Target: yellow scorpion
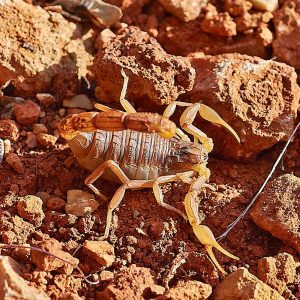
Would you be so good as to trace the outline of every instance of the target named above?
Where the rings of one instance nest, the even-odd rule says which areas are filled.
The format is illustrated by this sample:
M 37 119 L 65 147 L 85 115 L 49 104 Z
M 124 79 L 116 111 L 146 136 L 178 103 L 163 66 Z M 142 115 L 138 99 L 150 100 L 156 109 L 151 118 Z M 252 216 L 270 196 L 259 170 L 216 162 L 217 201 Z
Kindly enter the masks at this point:
M 204 104 L 196 103 L 174 102 L 168 105 L 163 115 L 148 113 L 138 113 L 125 98 L 128 82 L 128 78 L 122 69 L 124 82 L 120 98 L 120 102 L 126 112 L 117 111 L 100 104 L 95 104 L 96 108 L 103 112 L 86 112 L 68 116 L 60 122 L 59 129 L 61 136 L 66 139 L 78 163 L 92 173 L 85 179 L 85 184 L 104 200 L 108 198 L 92 184 L 101 176 L 108 180 L 117 181 L 122 183 L 110 201 L 108 208 L 106 226 L 103 239 L 108 237 L 112 219 L 112 213 L 120 204 L 127 189 L 137 189 L 152 188 L 158 204 L 179 214 L 190 223 L 196 236 L 203 245 L 217 268 L 224 274 L 226 273 L 214 256 L 213 247 L 229 257 L 235 259 L 239 259 L 228 252 L 219 245 L 208 227 L 200 224 L 198 209 L 199 203 L 197 199 L 200 189 L 209 186 L 206 182 L 210 179 L 210 172 L 207 166 L 208 154 L 213 148 L 213 140 L 192 124 L 198 112 L 202 118 L 210 122 L 224 126 L 239 140 L 239 138 L 233 129 L 213 110 Z M 185 208 L 185 213 L 174 207 L 164 202 L 163 194 L 160 185 L 178 180 L 190 184 L 190 188 L 184 200 Z M 194 142 L 190 141 L 189 137 L 168 118 L 174 113 L 177 105 L 187 107 L 180 118 L 180 124 L 183 129 L 194 137 Z

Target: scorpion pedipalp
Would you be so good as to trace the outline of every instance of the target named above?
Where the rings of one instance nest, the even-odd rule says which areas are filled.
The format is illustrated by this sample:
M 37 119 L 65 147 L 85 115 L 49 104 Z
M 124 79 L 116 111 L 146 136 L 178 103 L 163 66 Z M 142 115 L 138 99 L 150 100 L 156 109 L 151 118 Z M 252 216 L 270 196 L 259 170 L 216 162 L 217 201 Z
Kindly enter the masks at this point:
M 215 248 L 222 253 L 230 258 L 239 260 L 239 258 L 233 255 L 220 246 L 216 240 L 211 230 L 205 225 L 201 225 L 198 213 L 199 202 L 197 201 L 197 197 L 199 192 L 201 188 L 205 183 L 209 174 L 205 175 L 207 169 L 204 167 L 202 170 L 204 174 L 200 176 L 191 184 L 190 189 L 186 196 L 184 201 L 185 205 L 185 209 L 188 217 L 189 222 L 193 229 L 194 233 L 200 242 L 202 244 L 203 244 L 210 258 L 214 264 L 220 271 L 222 274 L 227 275 L 226 271 L 220 265 L 215 257 L 212 249 Z

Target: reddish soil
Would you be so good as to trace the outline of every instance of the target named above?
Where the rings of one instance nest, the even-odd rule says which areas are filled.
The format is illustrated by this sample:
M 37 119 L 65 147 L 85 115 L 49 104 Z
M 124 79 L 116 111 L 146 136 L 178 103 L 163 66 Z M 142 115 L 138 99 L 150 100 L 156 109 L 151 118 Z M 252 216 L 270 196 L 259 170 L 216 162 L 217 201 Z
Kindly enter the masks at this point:
M 25 65 L 17 71 L 10 68 L 1 79 L 1 83 L 12 78 L 15 82 L 4 89 L 0 101 L 0 119 L 13 121 L 0 121 L 0 138 L 6 141 L 6 157 L 0 164 L 0 243 L 30 245 L 49 251 L 70 262 L 73 266 L 27 249 L 0 249 L 0 255 L 11 257 L 20 264 L 15 266 L 15 262 L 3 261 L 0 267 L 5 269 L 14 287 L 25 284 L 44 292 L 43 297 L 33 288 L 26 299 L 62 299 L 198 299 L 223 299 L 221 289 L 222 276 L 207 257 L 205 250 L 193 233 L 191 226 L 177 214 L 158 206 L 151 190 L 127 191 L 122 204 L 115 211 L 108 241 L 113 247 L 103 243 L 103 259 L 98 259 L 82 245 L 87 241 L 97 241 L 104 231 L 108 202 L 98 198 L 99 208 L 81 217 L 66 213 L 67 190 L 81 190 L 92 193 L 83 181 L 91 173 L 75 163 L 70 165 L 65 161 L 72 153 L 57 131 L 58 121 L 68 114 L 86 111 L 79 108 L 64 108 L 61 99 L 84 93 L 96 100 L 93 88 L 98 79 L 103 85 L 107 79 L 110 83 L 109 88 L 119 92 L 121 83 L 120 74 L 116 82 L 114 75 L 102 81 L 98 74 L 87 74 L 86 70 L 92 51 L 87 52 L 81 49 L 86 42 L 81 35 L 74 48 L 79 47 L 88 57 L 81 67 L 85 73 L 80 80 L 74 75 L 73 61 L 68 55 L 66 65 L 73 65 L 64 73 L 57 57 L 54 66 L 47 64 L 45 69 L 32 70 Z M 174 62 L 173 54 L 204 57 L 201 51 L 212 55 L 233 52 L 271 58 L 271 40 L 261 35 L 268 25 L 268 33 L 276 30 L 263 17 L 261 12 L 249 9 L 250 5 L 232 8 L 234 1 L 225 1 L 226 5 L 216 5 L 217 1 L 209 1 L 217 7 L 214 16 L 221 24 L 223 20 L 235 25 L 242 14 L 257 14 L 253 27 L 237 32 L 226 27 L 211 28 L 213 24 L 207 15 L 211 10 L 203 7 L 197 20 L 184 23 L 170 14 L 156 1 L 112 1 L 106 1 L 121 7 L 124 11 L 123 21 L 130 25 L 135 25 L 157 39 L 166 53 L 168 63 L 155 60 L 158 67 L 165 66 L 160 75 L 172 68 L 167 78 L 161 78 L 165 86 L 177 76 L 178 66 L 186 71 L 187 78 L 179 78 L 185 84 L 179 92 L 175 82 L 165 94 L 175 97 L 189 89 L 194 79 L 189 71 L 190 65 L 188 59 L 170 66 L 169 61 Z M 216 191 L 202 190 L 199 214 L 204 223 L 211 229 L 216 237 L 222 234 L 230 223 L 235 220 L 251 200 L 269 173 L 284 144 L 273 141 L 260 148 L 257 141 L 246 136 L 242 146 L 247 150 L 247 142 L 255 155 L 237 155 L 233 152 L 227 155 L 210 156 L 208 166 L 211 172 L 210 183 L 215 187 Z M 295 261 L 299 262 L 299 248 L 287 244 L 256 225 L 248 213 L 220 243 L 228 251 L 239 257 L 239 261 L 231 260 L 215 250 L 216 258 L 227 272 L 231 273 L 241 266 L 264 282 L 276 299 L 300 299 L 299 268 L 297 264 L 293 264 L 293 277 L 274 284 L 260 272 L 258 260 L 267 257 L 275 257 L 284 252 L 291 254 Z M 257 105 L 256 117 L 263 118 L 259 111 L 262 107 L 279 122 L 286 122 L 284 141 L 292 130 L 299 99 L 299 90 L 293 70 L 292 81 L 284 80 L 282 91 L 282 103 L 293 103 L 293 109 L 287 113 L 286 120 L 277 116 L 271 101 Z M 141 99 L 134 104 L 140 110 L 163 111 L 157 104 L 164 94 L 158 84 L 146 92 L 148 80 L 160 80 L 144 71 L 139 74 L 139 69 L 126 64 L 120 59 L 116 62 L 123 67 L 131 68 L 130 78 L 140 76 Z M 272 178 L 289 172 L 300 178 L 300 132 L 299 130 Z M 177 182 L 163 186 L 165 201 L 184 211 L 183 200 L 188 190 L 188 185 Z M 99 179 L 95 185 L 111 198 L 119 185 Z M 97 285 L 88 284 L 75 267 L 76 263 L 91 282 L 101 280 Z M 113 62 L 105 64 L 100 60 L 104 52 L 97 59 L 98 70 L 102 71 Z M 26 98 L 42 91 L 54 94 L 54 98 L 38 96 Z M 96 31 L 101 31 L 86 21 L 80 30 L 86 31 L 89 27 Z M 218 127 L 209 128 L 209 132 L 221 139 Z M 35 83 L 40 77 L 44 78 L 46 70 L 50 73 L 41 86 Z M 60 42 L 59 51 L 65 51 L 64 45 L 71 37 L 71 32 L 66 41 Z M 230 147 L 231 140 L 227 138 L 228 144 L 215 143 L 224 149 Z M 195 39 L 191 33 L 195 25 L 200 33 Z M 152 104 L 149 99 L 155 90 L 157 96 Z M 117 25 L 111 29 L 117 34 L 121 26 Z M 291 63 L 291 70 L 293 59 L 283 57 L 283 61 Z M 250 40 L 260 47 L 248 47 Z M 270 81 L 267 87 L 262 84 L 268 91 L 272 89 Z M 149 44 L 161 47 L 152 39 Z M 47 56 L 46 49 L 37 54 Z M 225 299 L 259 299 L 235 297 Z M 41 199 L 26 198 L 33 194 Z M 12 57 L 5 62 L 16 63 Z M 297 222 L 295 234 L 300 235 Z M 89 89 L 85 74 L 92 85 Z M 48 22 L 45 10 L 43 22 Z M 53 68 L 59 73 L 53 78 Z M 26 282 L 18 281 L 18 276 L 24 278 Z M 296 197 L 292 203 L 298 208 Z M 248 79 L 243 77 L 241 81 L 246 84 Z M 251 162 L 242 158 L 251 156 Z M 195 102 L 193 89 L 190 94 Z M 175 100 L 169 97 L 165 103 Z M 31 14 L 26 10 L 26 19 Z M 24 19 L 25 24 L 34 25 Z M 14 97 L 23 97 L 26 102 L 19 99 Z M 230 157 L 226 161 L 219 157 Z M 120 107 L 115 102 L 112 107 Z M 138 94 L 131 91 L 137 99 Z M 121 43 L 123 36 L 116 42 Z M 4 299 L 21 299 L 17 297 Z

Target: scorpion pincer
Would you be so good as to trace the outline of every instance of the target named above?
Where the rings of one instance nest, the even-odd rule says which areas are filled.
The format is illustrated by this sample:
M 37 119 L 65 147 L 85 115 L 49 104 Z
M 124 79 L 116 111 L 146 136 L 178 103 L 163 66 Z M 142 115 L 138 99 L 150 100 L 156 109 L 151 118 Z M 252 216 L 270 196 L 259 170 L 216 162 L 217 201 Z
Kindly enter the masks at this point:
M 124 83 L 120 98 L 120 101 L 126 112 L 116 111 L 100 104 L 94 105 L 103 112 L 88 112 L 68 116 L 60 122 L 59 128 L 61 136 L 65 138 L 78 163 L 92 173 L 85 179 L 85 184 L 103 199 L 108 199 L 92 184 L 101 176 L 106 180 L 118 181 L 122 183 L 110 201 L 108 208 L 106 226 L 103 239 L 108 237 L 114 209 L 119 206 L 127 189 L 135 189 L 152 188 L 158 204 L 179 214 L 190 223 L 196 236 L 203 245 L 217 268 L 224 274 L 226 273 L 214 256 L 213 247 L 232 259 L 239 259 L 225 250 L 217 243 L 211 230 L 206 226 L 200 224 L 198 209 L 199 203 L 197 199 L 201 188 L 208 186 L 207 182 L 211 174 L 207 167 L 208 153 L 213 149 L 213 141 L 192 124 L 198 112 L 202 118 L 225 127 L 239 140 L 239 138 L 233 129 L 213 110 L 205 105 L 198 103 L 172 102 L 166 109 L 163 115 L 147 113 L 137 113 L 125 97 L 128 82 L 128 78 L 123 71 Z M 186 214 L 174 207 L 164 202 L 163 195 L 160 185 L 179 180 L 191 185 L 184 201 Z M 183 129 L 194 137 L 194 142 L 190 141 L 189 137 L 168 118 L 174 113 L 176 106 L 187 106 L 180 119 L 180 124 Z

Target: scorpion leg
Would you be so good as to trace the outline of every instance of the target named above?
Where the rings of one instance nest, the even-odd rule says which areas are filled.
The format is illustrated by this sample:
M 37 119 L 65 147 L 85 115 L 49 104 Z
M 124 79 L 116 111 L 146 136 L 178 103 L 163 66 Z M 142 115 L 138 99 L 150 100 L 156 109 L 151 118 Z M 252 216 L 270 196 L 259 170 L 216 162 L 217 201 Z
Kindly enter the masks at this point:
M 106 239 L 108 237 L 110 228 L 112 221 L 112 214 L 114 210 L 115 209 L 119 206 L 124 197 L 125 193 L 127 189 L 138 189 L 147 188 L 151 187 L 151 181 L 145 180 L 131 180 L 131 182 L 128 178 L 128 181 L 124 183 L 123 184 L 116 192 L 110 202 L 108 208 L 106 224 L 104 235 L 100 238 L 102 239 Z M 117 176 L 121 175 L 117 173 L 121 170 L 114 170 L 114 172 Z
M 131 105 L 129 101 L 125 99 L 125 96 L 127 91 L 129 78 L 128 77 L 123 69 L 121 69 L 121 73 L 124 79 L 123 85 L 120 96 L 120 102 L 125 111 L 129 113 L 134 113 L 136 112 L 135 108 Z
M 112 160 L 108 160 L 99 166 L 86 178 L 85 183 L 90 189 L 92 189 L 95 194 L 99 196 L 105 200 L 108 200 L 108 197 L 101 193 L 93 184 L 103 173 L 105 169 L 106 168 L 110 168 L 118 177 L 123 183 L 129 181 L 129 179 L 121 169 L 116 163 L 116 162 Z
M 188 172 L 179 173 L 175 175 L 163 176 L 158 177 L 156 181 L 154 181 L 153 186 L 153 190 L 155 198 L 158 204 L 165 208 L 175 212 L 182 216 L 185 220 L 187 220 L 187 216 L 180 210 L 164 202 L 163 195 L 163 194 L 159 186 L 159 184 L 163 184 L 175 181 L 180 180 L 186 183 L 191 184 L 192 182 L 192 178 L 191 178 L 194 174 L 196 172 L 192 171 L 188 171 Z
M 212 232 L 208 227 L 204 225 L 200 225 L 200 221 L 198 213 L 198 209 L 199 203 L 197 200 L 198 193 L 205 183 L 207 179 L 207 175 L 201 174 L 192 184 L 189 191 L 186 196 L 184 201 L 185 203 L 185 207 L 187 214 L 190 225 L 191 224 L 194 233 L 197 237 L 200 242 L 204 245 L 207 252 L 210 258 L 218 269 L 225 275 L 226 273 L 225 271 L 218 262 L 214 255 L 212 249 L 215 248 L 225 255 L 233 259 L 240 259 L 233 255 L 220 246 L 216 240 Z M 203 168 L 203 174 L 205 171 Z
M 135 108 L 131 105 L 129 101 L 125 99 L 125 96 L 127 91 L 128 85 L 128 81 L 129 79 L 124 70 L 122 68 L 121 73 L 124 79 L 123 85 L 120 96 L 119 100 L 121 104 L 125 111 L 125 112 L 132 113 L 136 113 L 136 112 Z M 112 110 L 111 108 L 105 105 L 99 103 L 95 103 L 97 104 L 94 104 L 94 107 L 101 111 L 107 111 Z

